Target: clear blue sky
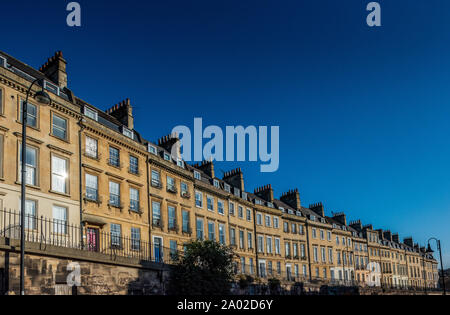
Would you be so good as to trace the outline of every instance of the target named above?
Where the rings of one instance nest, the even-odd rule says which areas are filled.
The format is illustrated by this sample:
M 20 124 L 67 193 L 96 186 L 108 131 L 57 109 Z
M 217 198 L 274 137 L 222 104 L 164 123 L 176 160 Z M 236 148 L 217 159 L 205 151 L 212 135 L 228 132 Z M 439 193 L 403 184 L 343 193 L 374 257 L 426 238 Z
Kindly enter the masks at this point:
M 379 1 L 382 9 L 382 28 L 372 29 L 365 24 L 367 0 L 263 0 L 239 0 L 79 1 L 82 7 L 82 28 L 72 29 L 65 25 L 67 0 L 2 2 L 1 49 L 37 68 L 57 50 L 62 50 L 68 62 L 69 86 L 78 96 L 104 110 L 128 96 L 135 107 L 136 127 L 146 138 L 154 140 L 169 133 L 175 125 L 192 126 L 194 117 L 203 117 L 205 125 L 280 125 L 280 170 L 273 174 L 259 174 L 259 164 L 220 163 L 217 170 L 228 170 L 241 165 L 244 170 L 247 191 L 272 182 L 277 196 L 291 188 L 300 188 L 303 205 L 323 200 L 327 211 L 345 211 L 350 219 L 360 219 L 377 227 L 399 232 L 401 237 L 412 236 L 423 245 L 431 235 L 442 239 L 446 263 L 450 268 L 450 105 L 449 77 L 450 73 L 450 2 L 446 0 L 411 0 Z

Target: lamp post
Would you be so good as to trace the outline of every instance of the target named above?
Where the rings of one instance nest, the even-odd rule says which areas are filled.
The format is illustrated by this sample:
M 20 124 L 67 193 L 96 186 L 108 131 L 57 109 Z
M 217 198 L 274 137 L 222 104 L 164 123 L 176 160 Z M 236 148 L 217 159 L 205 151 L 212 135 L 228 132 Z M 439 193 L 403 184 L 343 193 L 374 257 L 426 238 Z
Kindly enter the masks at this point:
M 27 115 L 28 101 L 30 93 L 32 88 L 40 79 L 35 79 L 32 83 L 27 92 L 26 97 L 26 101 L 22 105 L 22 140 L 21 163 L 21 243 L 20 272 L 20 294 L 25 296 L 24 283 L 24 268 L 25 246 L 25 226 L 26 188 L 26 141 Z M 43 89 L 35 94 L 35 98 L 37 102 L 43 105 L 48 105 L 50 102 L 50 98 L 48 94 Z
M 445 278 L 444 270 L 443 265 L 442 255 L 441 246 L 440 240 L 439 240 L 435 238 L 430 238 L 428 241 L 428 248 L 426 252 L 430 254 L 434 252 L 433 251 L 430 244 L 430 241 L 433 240 L 436 242 L 438 251 L 439 251 L 441 267 L 441 274 L 442 280 L 443 294 L 446 295 Z

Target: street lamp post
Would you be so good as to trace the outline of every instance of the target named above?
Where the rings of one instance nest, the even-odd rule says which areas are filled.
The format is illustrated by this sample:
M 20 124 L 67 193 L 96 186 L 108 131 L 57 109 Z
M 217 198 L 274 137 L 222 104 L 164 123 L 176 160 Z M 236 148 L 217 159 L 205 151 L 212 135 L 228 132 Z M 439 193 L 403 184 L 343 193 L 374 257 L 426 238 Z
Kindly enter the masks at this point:
M 431 248 L 431 246 L 430 241 L 433 240 L 436 242 L 438 251 L 439 251 L 441 267 L 441 274 L 442 280 L 443 294 L 446 295 L 445 278 L 444 270 L 443 265 L 442 255 L 441 246 L 441 241 L 435 238 L 430 238 L 428 241 L 428 246 L 427 253 L 433 253 L 433 251 Z
M 20 294 L 25 296 L 24 281 L 24 268 L 25 246 L 25 227 L 26 187 L 26 144 L 27 112 L 29 95 L 30 95 L 32 87 L 40 80 L 36 78 L 32 83 L 27 92 L 26 97 L 26 101 L 22 105 L 22 140 L 21 163 L 21 239 L 20 276 Z M 48 94 L 43 89 L 35 94 L 35 98 L 40 104 L 44 105 L 48 105 L 50 102 L 50 98 Z

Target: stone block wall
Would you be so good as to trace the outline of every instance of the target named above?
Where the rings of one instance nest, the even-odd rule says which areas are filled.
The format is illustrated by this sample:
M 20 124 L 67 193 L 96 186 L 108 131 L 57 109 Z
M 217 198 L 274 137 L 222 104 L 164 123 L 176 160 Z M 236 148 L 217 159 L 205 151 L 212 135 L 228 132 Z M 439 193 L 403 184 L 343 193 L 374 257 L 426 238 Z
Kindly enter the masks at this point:
M 44 253 L 33 248 L 25 257 L 25 290 L 27 295 L 135 295 L 164 295 L 169 275 L 169 268 L 158 264 L 143 265 L 136 263 L 127 263 L 123 260 L 117 261 L 98 256 L 80 251 L 74 257 L 64 256 L 64 249 L 53 250 L 47 247 Z M 13 247 L 0 245 L 0 294 L 18 295 L 20 290 L 20 251 Z M 74 262 L 80 266 L 81 286 L 77 287 L 71 287 L 67 285 L 67 277 L 73 270 L 67 266 Z M 74 254 L 67 250 L 65 254 Z

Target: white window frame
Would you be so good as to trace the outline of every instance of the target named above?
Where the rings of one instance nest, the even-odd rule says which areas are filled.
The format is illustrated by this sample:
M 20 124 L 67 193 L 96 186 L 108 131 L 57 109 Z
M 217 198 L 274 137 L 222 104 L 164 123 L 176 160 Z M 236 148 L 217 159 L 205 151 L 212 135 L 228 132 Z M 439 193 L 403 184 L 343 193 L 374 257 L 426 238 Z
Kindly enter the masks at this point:
M 152 145 L 153 144 L 148 143 L 147 151 L 152 154 L 155 155 L 157 155 L 157 150 L 156 146 Z
M 201 180 L 201 173 L 197 171 L 194 170 L 194 178 L 198 180 Z
M 276 229 L 280 228 L 279 227 L 279 218 L 274 216 L 273 219 L 273 227 Z
M 225 213 L 225 202 L 222 200 L 218 199 L 218 212 L 220 215 L 224 215 Z M 221 208 L 220 206 L 221 204 L 222 206 Z M 222 212 L 220 209 L 222 208 Z
M 51 188 L 52 192 L 55 192 L 64 194 L 68 194 L 69 190 L 69 160 L 67 159 L 54 154 L 51 154 Z M 64 161 L 65 170 L 64 168 L 65 173 L 63 174 L 56 173 L 56 171 L 53 164 L 54 163 L 54 159 Z M 54 186 L 56 185 L 56 178 L 58 178 L 62 177 L 64 183 L 64 187 L 63 191 L 59 190 L 58 191 L 58 187 Z
M 98 140 L 89 136 L 86 135 L 85 138 L 85 154 L 90 157 L 97 159 L 99 157 L 98 150 Z M 90 152 L 92 148 L 90 147 L 92 146 L 88 146 L 88 140 L 89 142 L 91 141 L 95 142 L 95 155 Z
M 203 208 L 203 193 L 199 191 L 195 191 L 195 204 L 197 208 Z M 197 200 L 201 201 L 200 202 L 200 205 L 197 205 Z M 197 195 L 198 195 L 202 198 L 201 199 L 197 199 Z
M 214 204 L 215 198 L 213 196 L 207 195 L 207 210 L 213 212 L 214 210 Z M 211 200 L 212 209 L 210 209 L 210 202 Z
M 96 121 L 98 121 L 98 111 L 95 110 L 89 107 L 85 106 L 84 109 L 84 115 L 87 117 Z M 93 117 L 89 116 L 92 115 Z
M 0 66 L 5 67 L 3 68 L 7 68 L 7 59 L 5 57 L 1 56 L 0 57 Z
M 53 205 L 52 208 L 53 227 L 52 229 L 53 233 L 62 235 L 66 235 L 67 234 L 68 214 L 68 208 L 63 206 L 55 205 Z M 55 210 L 64 210 L 64 219 L 59 218 L 55 218 Z
M 47 81 L 48 80 L 44 80 L 43 83 L 43 88 L 59 96 L 60 94 L 60 90 L 59 86 L 56 85 Z M 56 94 L 53 89 L 47 87 L 49 87 L 49 86 L 55 89 L 56 90 Z
M 122 134 L 127 137 L 134 140 L 134 134 L 132 130 L 124 126 L 122 126 Z

